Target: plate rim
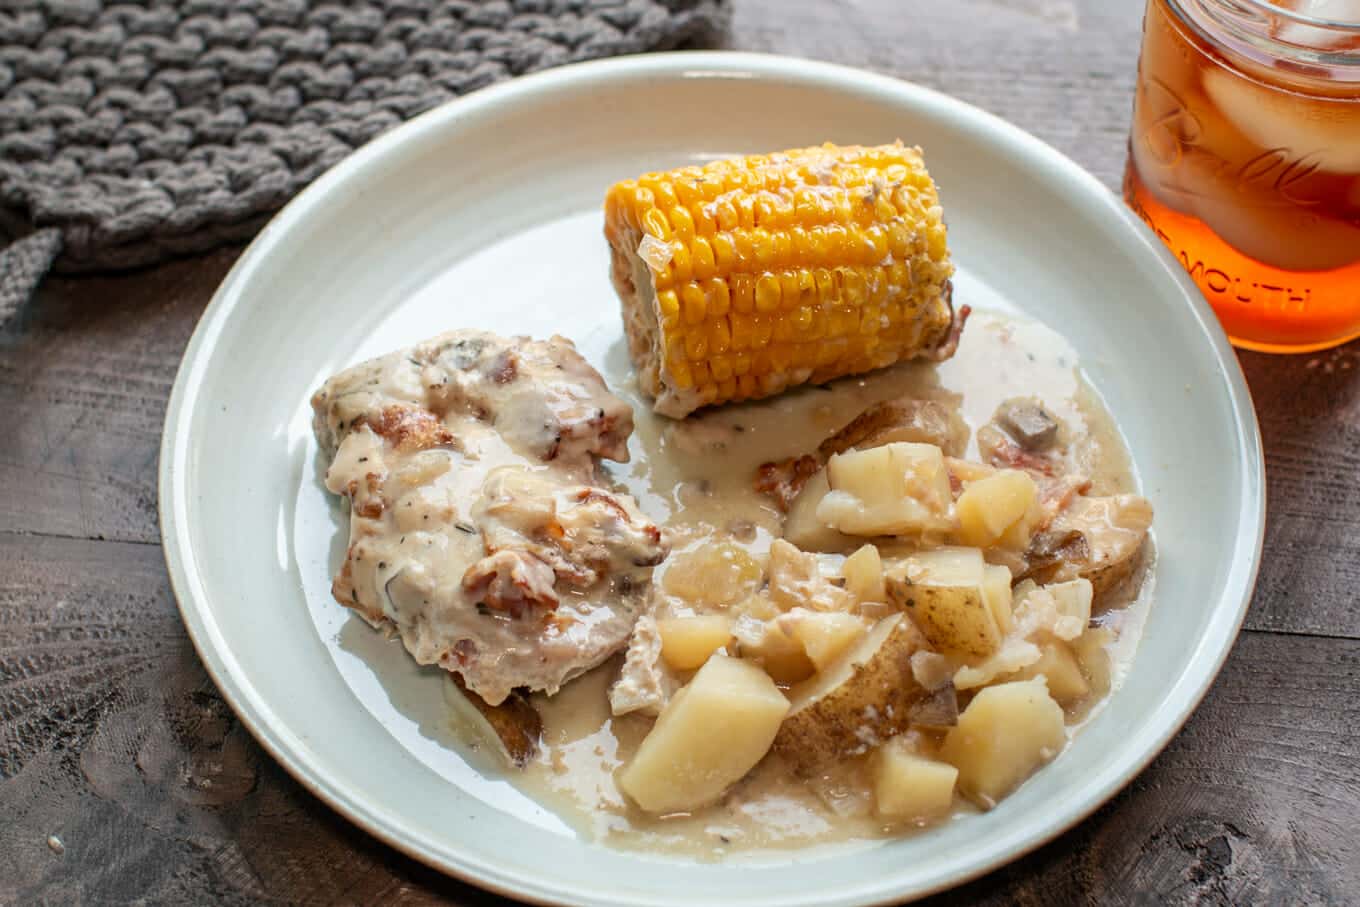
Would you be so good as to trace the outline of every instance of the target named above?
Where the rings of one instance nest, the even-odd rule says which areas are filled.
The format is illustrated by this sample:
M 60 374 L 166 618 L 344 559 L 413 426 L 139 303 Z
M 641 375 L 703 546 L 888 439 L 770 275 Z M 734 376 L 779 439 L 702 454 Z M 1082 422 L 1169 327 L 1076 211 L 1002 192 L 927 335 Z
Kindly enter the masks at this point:
M 203 311 L 182 356 L 167 404 L 159 455 L 158 508 L 162 549 L 177 607 L 201 663 L 237 717 L 267 753 L 303 787 L 349 821 L 391 847 L 439 871 L 492 892 L 540 904 L 598 904 L 600 892 L 573 890 L 503 873 L 496 865 L 450 847 L 452 860 L 403 828 L 400 816 L 365 798 L 355 798 L 348 785 L 305 757 L 306 745 L 275 717 L 266 699 L 240 668 L 214 621 L 189 538 L 187 463 L 191 426 L 205 365 L 237 303 L 238 289 L 276 246 L 278 237 L 355 172 L 418 134 L 470 112 L 546 91 L 594 81 L 705 77 L 809 80 L 830 89 L 868 88 L 938 110 L 944 108 L 991 140 L 1019 148 L 1035 163 L 1061 172 L 1085 201 L 1130 226 L 1180 292 L 1212 350 L 1228 396 L 1243 482 L 1237 513 L 1242 526 L 1256 530 L 1237 537 L 1220 601 L 1233 604 L 1232 620 L 1211 623 L 1195 652 L 1213 652 L 1210 660 L 1192 659 L 1185 676 L 1193 682 L 1166 720 L 1164 702 L 1151 719 L 1154 733 L 1117 775 L 1086 795 L 1079 805 L 1057 821 L 1045 823 L 1014 846 L 947 879 L 911 888 L 861 890 L 835 903 L 863 905 L 923 897 L 961 885 L 1019 859 L 1075 827 L 1121 791 L 1158 756 L 1194 713 L 1223 667 L 1244 622 L 1256 584 L 1265 538 L 1266 492 L 1262 440 L 1250 391 L 1236 355 L 1211 309 L 1167 247 L 1093 175 L 1052 146 L 1003 118 L 939 91 L 912 82 L 850 66 L 772 54 L 731 51 L 678 51 L 611 58 L 557 67 L 500 83 L 439 105 L 367 143 L 337 163 L 277 212 L 237 259 Z

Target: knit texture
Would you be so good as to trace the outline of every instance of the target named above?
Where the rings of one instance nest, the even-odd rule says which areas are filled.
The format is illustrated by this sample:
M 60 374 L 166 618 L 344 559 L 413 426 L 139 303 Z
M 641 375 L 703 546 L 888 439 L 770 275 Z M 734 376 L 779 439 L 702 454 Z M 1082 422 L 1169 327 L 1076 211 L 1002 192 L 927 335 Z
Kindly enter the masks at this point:
M 5 0 L 0 5 L 0 242 L 18 240 L 0 255 L 0 321 L 7 317 L 52 264 L 66 271 L 127 268 L 249 237 L 296 192 L 355 148 L 400 122 L 452 98 L 516 75 L 572 61 L 711 42 L 724 24 L 726 0 L 382 0 L 340 4 L 279 0 Z

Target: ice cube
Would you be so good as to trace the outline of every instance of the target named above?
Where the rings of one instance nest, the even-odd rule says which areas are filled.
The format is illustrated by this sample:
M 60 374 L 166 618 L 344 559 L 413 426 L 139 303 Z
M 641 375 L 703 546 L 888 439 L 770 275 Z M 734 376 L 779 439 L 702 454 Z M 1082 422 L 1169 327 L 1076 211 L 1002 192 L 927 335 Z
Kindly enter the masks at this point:
M 1360 0 L 1294 0 L 1278 5 L 1313 19 L 1353 26 L 1352 28 L 1332 28 L 1320 27 L 1281 17 L 1279 27 L 1275 33 L 1277 38 L 1286 43 L 1315 50 L 1330 51 L 1360 48 Z
M 1300 161 L 1326 171 L 1351 174 L 1360 172 L 1360 115 L 1354 102 L 1302 98 L 1297 94 L 1263 86 L 1224 69 L 1213 68 L 1204 71 L 1204 89 L 1214 105 L 1245 136 L 1262 149 L 1276 151 L 1293 161 Z

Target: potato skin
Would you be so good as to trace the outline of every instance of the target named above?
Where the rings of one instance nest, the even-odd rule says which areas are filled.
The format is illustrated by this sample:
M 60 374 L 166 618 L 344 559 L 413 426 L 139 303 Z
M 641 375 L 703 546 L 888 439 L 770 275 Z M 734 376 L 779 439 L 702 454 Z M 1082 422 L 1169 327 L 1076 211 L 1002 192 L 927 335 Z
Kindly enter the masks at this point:
M 982 657 L 992 654 L 1000 646 L 1002 635 L 991 610 L 976 587 L 944 587 L 913 583 L 903 577 L 890 575 L 887 584 L 889 600 L 917 621 L 936 648 Z
M 792 707 L 775 738 L 773 747 L 799 775 L 809 776 L 829 761 L 863 751 L 905 729 L 913 706 L 928 693 L 915 679 L 910 660 L 912 653 L 926 646 L 926 639 L 911 620 L 903 615 L 892 615 L 873 628 L 864 641 L 854 647 L 825 672 L 789 691 Z

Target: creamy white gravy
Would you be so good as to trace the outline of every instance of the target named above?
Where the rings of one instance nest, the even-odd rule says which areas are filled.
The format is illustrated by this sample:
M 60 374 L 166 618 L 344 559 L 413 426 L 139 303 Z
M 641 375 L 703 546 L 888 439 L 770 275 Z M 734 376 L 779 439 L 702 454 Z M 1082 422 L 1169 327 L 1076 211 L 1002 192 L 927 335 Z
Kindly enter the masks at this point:
M 973 430 L 990 420 L 1001 401 L 1014 396 L 1036 396 L 1069 428 L 1074 456 L 1092 480 L 1091 495 L 1136 491 L 1136 480 L 1122 436 L 1098 396 L 1081 378 L 1075 353 L 1062 336 L 1041 324 L 976 312 L 964 333 L 957 354 L 945 363 L 909 363 L 869 375 L 789 392 L 771 400 L 723 407 L 676 421 L 656 415 L 630 388 L 616 388 L 635 405 L 636 432 L 630 441 L 631 462 L 612 471 L 648 514 L 674 532 L 674 556 L 719 535 L 762 555 L 779 532 L 782 517 L 768 499 L 754 491 L 752 480 L 759 463 L 807 453 L 871 404 L 906 395 L 962 395 L 962 414 Z M 534 696 L 544 722 L 544 744 L 538 760 L 510 780 L 589 837 L 613 846 L 711 859 L 898 835 L 910 831 L 876 819 L 864 791 L 863 766 L 852 762 L 814 786 L 795 781 L 771 755 L 719 803 L 690 814 L 653 817 L 629 805 L 614 783 L 612 774 L 629 759 L 652 722 L 636 715 L 611 717 L 606 692 L 619 667 L 617 658 L 569 684 L 554 697 Z M 1113 688 L 1117 688 L 1137 641 L 1152 586 L 1150 569 L 1136 600 L 1099 618 L 1117 634 L 1110 646 Z M 1069 714 L 1069 733 L 1076 731 L 1100 703 L 1089 703 Z M 970 440 L 969 459 L 977 457 L 976 440 Z M 655 576 L 664 586 L 664 563 Z M 960 800 L 959 814 L 973 811 Z

